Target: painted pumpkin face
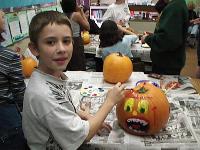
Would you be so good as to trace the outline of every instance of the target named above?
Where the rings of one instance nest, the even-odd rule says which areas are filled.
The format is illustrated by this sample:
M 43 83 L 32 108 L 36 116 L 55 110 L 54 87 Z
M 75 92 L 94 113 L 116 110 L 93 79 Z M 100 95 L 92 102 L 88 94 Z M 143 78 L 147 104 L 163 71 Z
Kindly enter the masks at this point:
M 126 93 L 125 99 L 124 99 L 117 105 L 116 110 L 118 121 L 120 126 L 126 131 L 131 134 L 140 135 L 151 135 L 159 132 L 161 128 L 165 127 L 169 117 L 169 114 L 170 110 L 168 101 L 163 91 L 150 83 L 141 83 L 133 89 L 131 90 L 127 90 Z

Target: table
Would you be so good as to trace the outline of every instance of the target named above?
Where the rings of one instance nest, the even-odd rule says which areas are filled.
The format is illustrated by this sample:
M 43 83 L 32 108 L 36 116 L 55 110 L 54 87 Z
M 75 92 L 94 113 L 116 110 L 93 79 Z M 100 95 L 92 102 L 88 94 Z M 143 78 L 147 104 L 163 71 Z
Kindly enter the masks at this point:
M 136 43 L 132 45 L 131 51 L 133 55 L 133 58 L 139 58 L 137 57 L 141 58 L 141 61 L 146 62 L 151 62 L 150 55 L 150 50 L 152 49 L 148 48 L 142 47 L 142 45 L 140 41 L 137 41 Z M 99 46 L 99 35 L 91 35 L 90 40 L 92 41 L 89 44 L 85 45 L 84 46 L 84 53 L 88 54 L 92 54 L 96 57 L 97 57 L 101 58 Z
M 115 113 L 115 108 L 111 111 L 105 121 L 110 124 L 114 128 L 110 134 L 104 133 L 100 136 L 96 136 L 88 143 L 83 145 L 80 149 L 87 150 L 94 150 L 99 149 L 107 150 L 105 149 L 114 150 L 125 150 L 134 149 L 138 150 L 140 149 L 159 150 L 163 149 L 167 150 L 171 149 L 176 150 L 184 150 L 188 149 L 193 150 L 199 150 L 200 136 L 200 96 L 194 88 L 191 83 L 191 79 L 187 77 L 181 76 L 168 76 L 164 75 L 163 78 L 166 81 L 176 81 L 181 84 L 179 88 L 171 90 L 167 94 L 168 99 L 170 103 L 171 110 L 170 117 L 169 121 L 165 129 L 163 129 L 160 133 L 153 136 L 143 136 L 143 137 L 131 135 L 123 131 L 118 125 Z M 68 86 L 73 97 L 77 108 L 82 101 L 91 103 L 91 113 L 95 113 L 99 108 L 104 101 L 107 90 L 113 86 L 112 84 L 109 84 L 104 81 L 102 72 L 96 72 L 72 71 L 66 73 L 69 78 L 69 82 Z M 134 87 L 137 81 L 142 80 L 150 80 L 159 84 L 161 80 L 148 77 L 148 75 L 141 72 L 133 72 L 129 80 L 125 83 L 128 88 Z M 101 88 L 104 89 L 104 93 L 100 95 L 96 96 L 84 96 L 80 94 L 81 89 L 88 86 Z M 196 79 L 193 79 L 194 82 Z
M 194 78 L 193 79 L 192 77 L 191 82 L 196 90 L 197 90 L 198 93 L 200 93 L 200 79 Z
M 134 71 L 145 71 L 147 73 L 151 72 L 152 69 L 151 68 L 150 50 L 150 48 L 146 48 L 142 47 L 142 45 L 140 41 L 137 41 L 134 45 L 133 43 L 131 50 L 133 57 Z M 89 44 L 85 45 L 84 46 L 84 52 L 86 55 L 87 56 L 89 55 L 95 58 L 96 66 L 96 71 L 102 71 L 102 67 L 103 63 L 101 57 L 101 50 L 99 48 L 99 35 L 91 35 L 91 42 Z

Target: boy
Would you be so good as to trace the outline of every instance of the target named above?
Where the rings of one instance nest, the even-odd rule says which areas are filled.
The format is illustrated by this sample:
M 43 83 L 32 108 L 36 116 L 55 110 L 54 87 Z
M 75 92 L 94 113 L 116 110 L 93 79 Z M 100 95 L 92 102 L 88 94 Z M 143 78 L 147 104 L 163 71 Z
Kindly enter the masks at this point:
M 38 69 L 33 72 L 26 90 L 24 99 L 23 122 L 23 128 L 25 136 L 27 139 L 30 149 L 38 150 L 53 149 L 61 149 L 70 150 L 77 149 L 82 143 L 90 140 L 98 131 L 107 115 L 115 104 L 121 100 L 124 96 L 124 91 L 123 93 L 124 86 L 119 83 L 114 86 L 108 93 L 105 102 L 96 114 L 92 118 L 86 111 L 78 112 L 75 107 L 74 107 L 70 93 L 66 86 L 67 78 L 62 72 L 66 67 L 69 62 L 72 55 L 73 48 L 72 39 L 72 32 L 70 23 L 66 16 L 58 12 L 52 11 L 47 12 L 42 12 L 38 14 L 32 19 L 29 30 L 30 43 L 29 47 L 33 54 L 39 57 L 39 62 Z

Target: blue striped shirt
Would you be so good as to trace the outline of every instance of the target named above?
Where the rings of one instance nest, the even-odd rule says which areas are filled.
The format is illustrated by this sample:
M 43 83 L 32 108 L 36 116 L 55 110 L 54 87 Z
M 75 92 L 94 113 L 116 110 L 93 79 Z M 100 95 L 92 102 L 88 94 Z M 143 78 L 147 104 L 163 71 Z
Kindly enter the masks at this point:
M 4 47 L 0 46 L 0 101 L 5 101 L 5 100 L 11 103 L 15 101 L 17 102 L 19 107 L 22 108 L 25 88 L 24 78 L 22 73 L 22 69 L 19 55 L 13 51 Z

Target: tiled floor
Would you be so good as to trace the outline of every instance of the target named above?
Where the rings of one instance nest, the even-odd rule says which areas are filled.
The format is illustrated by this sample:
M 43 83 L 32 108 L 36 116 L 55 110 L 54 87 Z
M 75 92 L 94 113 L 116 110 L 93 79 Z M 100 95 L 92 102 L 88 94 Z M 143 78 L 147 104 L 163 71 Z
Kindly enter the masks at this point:
M 196 69 L 197 65 L 197 52 L 196 48 L 192 48 L 188 47 L 186 50 L 186 61 L 185 66 L 182 71 L 181 74 L 182 75 L 189 76 L 194 78 L 195 76 Z

